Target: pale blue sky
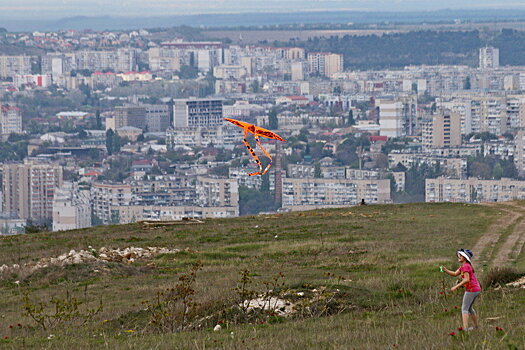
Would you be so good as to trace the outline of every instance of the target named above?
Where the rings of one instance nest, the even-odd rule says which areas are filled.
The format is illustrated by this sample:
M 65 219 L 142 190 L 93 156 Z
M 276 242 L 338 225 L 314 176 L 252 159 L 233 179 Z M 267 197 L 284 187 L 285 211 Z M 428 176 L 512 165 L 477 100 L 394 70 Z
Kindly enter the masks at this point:
M 508 0 L 366 0 L 252 0 L 110 0 L 0 0 L 0 18 L 28 18 L 51 19 L 74 16 L 159 16 L 208 13 L 272 12 L 328 10 L 396 11 L 410 11 L 435 10 L 447 8 L 454 9 L 507 9 L 512 8 L 525 9 L 525 1 Z

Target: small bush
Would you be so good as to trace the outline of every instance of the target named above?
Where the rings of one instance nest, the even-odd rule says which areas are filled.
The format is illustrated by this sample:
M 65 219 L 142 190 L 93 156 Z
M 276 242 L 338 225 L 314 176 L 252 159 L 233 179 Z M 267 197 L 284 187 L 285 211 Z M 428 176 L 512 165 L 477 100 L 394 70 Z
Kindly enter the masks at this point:
M 156 299 L 148 300 L 142 303 L 146 305 L 146 309 L 150 314 L 150 326 L 156 331 L 160 333 L 181 331 L 186 329 L 190 323 L 196 316 L 196 308 L 197 304 L 194 300 L 195 292 L 195 285 L 197 273 L 202 267 L 202 262 L 196 262 L 191 266 L 190 270 L 183 274 L 178 279 L 178 283 L 173 286 L 157 293 Z
M 523 274 L 510 267 L 496 267 L 498 268 L 493 268 L 489 270 L 484 278 L 483 283 L 484 287 L 494 287 L 508 283 L 516 280 L 520 278 Z
M 33 298 L 29 291 L 23 292 L 23 315 L 32 319 L 37 326 L 41 327 L 44 331 L 66 326 L 81 326 L 91 321 L 97 315 L 103 311 L 103 305 L 101 299 L 99 306 L 92 308 L 87 307 L 85 301 L 75 298 L 66 289 L 66 294 L 64 298 L 54 297 L 47 301 L 43 301 Z

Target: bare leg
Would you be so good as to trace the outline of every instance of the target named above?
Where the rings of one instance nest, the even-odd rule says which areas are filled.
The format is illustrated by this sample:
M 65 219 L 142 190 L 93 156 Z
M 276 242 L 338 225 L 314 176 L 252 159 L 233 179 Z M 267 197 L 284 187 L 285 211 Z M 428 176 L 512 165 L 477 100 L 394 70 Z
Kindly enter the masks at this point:
M 470 315 L 472 320 L 473 325 L 475 328 L 479 327 L 477 315 L 475 313 Z
M 469 314 L 467 313 L 462 313 L 463 329 L 466 331 L 468 328 Z

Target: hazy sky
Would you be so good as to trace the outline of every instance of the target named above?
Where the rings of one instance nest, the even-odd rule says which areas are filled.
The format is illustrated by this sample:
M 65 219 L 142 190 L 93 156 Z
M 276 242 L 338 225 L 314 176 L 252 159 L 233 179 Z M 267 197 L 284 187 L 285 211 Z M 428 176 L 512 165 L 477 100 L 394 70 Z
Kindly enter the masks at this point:
M 51 19 L 74 16 L 160 16 L 205 13 L 224 13 L 257 12 L 261 11 L 268 12 L 308 11 L 319 10 L 335 10 L 406 11 L 435 10 L 447 8 L 454 9 L 465 9 L 474 8 L 485 9 L 489 8 L 504 9 L 514 8 L 525 9 L 525 1 L 510 0 L 351 0 L 192 0 L 0 0 L 0 18 L 28 18 Z

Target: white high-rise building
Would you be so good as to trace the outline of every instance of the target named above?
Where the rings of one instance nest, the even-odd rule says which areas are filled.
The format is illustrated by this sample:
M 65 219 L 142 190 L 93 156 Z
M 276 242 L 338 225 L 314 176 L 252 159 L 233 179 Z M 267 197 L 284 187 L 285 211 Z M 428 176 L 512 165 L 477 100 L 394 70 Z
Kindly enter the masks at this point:
M 129 205 L 132 199 L 131 186 L 128 184 L 114 184 L 94 183 L 91 189 L 91 194 L 92 214 L 103 224 L 119 223 L 118 218 L 114 217 L 114 213 L 112 211 L 112 206 L 120 206 Z
M 23 75 L 31 73 L 31 65 L 32 57 L 30 56 L 20 55 L 22 56 L 0 56 L 0 78 L 12 77 L 17 74 L 21 74 Z
M 55 191 L 53 202 L 53 231 L 59 231 L 77 229 L 89 227 L 91 226 L 91 215 L 90 194 L 90 190 L 79 190 L 77 183 L 66 182 Z
M 480 47 L 479 54 L 479 68 L 483 69 L 492 68 L 498 68 L 499 66 L 499 49 L 492 47 L 487 47 L 489 46 L 481 48 Z
M 417 100 L 410 96 L 409 96 L 394 100 L 390 99 L 378 100 L 379 108 L 379 113 L 380 135 L 390 137 L 398 137 L 412 135 L 416 132 L 417 108 Z
M 333 74 L 338 73 L 343 71 L 343 55 L 326 52 L 313 52 L 308 54 L 308 62 L 311 73 L 317 73 L 324 76 L 331 77 Z
M 223 124 L 223 103 L 221 99 L 191 99 L 178 99 L 174 100 L 173 111 L 174 109 L 174 128 L 187 127 L 215 127 Z
M 3 180 L 3 213 L 15 218 L 26 219 L 30 219 L 36 223 L 45 223 L 52 218 L 52 210 L 54 193 L 56 188 L 62 186 L 63 171 L 61 166 L 52 164 L 41 163 L 31 160 L 27 160 L 24 164 L 5 164 L 2 166 Z
M 20 109 L 18 107 L 7 105 L 5 105 L 0 107 L 0 133 L 3 138 L 7 137 L 11 134 L 22 134 L 22 118 Z

